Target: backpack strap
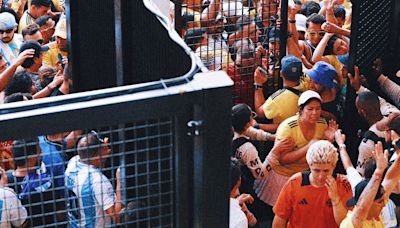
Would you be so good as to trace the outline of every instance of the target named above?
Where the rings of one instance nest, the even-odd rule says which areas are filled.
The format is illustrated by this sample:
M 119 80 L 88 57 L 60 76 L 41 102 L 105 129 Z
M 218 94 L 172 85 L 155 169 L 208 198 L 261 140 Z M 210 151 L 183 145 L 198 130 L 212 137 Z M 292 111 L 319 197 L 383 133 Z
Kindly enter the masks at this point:
M 232 151 L 231 155 L 232 157 L 236 157 L 236 153 L 237 149 L 247 142 L 251 142 L 246 138 L 244 137 L 240 137 L 232 141 Z

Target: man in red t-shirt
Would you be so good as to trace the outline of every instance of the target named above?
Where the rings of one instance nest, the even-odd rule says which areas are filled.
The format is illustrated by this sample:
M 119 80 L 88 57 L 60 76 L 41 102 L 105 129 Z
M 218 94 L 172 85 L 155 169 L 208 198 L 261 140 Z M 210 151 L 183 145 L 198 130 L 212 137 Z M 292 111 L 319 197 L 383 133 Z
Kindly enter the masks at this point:
M 341 222 L 346 216 L 347 212 L 346 203 L 352 196 L 352 191 L 351 186 L 344 175 L 332 174 L 338 160 L 337 150 L 329 141 L 321 140 L 311 145 L 307 152 L 306 159 L 311 171 L 294 174 L 286 184 L 280 193 L 276 203 L 273 209 L 275 216 L 273 223 L 273 228 L 282 227 L 338 227 Z

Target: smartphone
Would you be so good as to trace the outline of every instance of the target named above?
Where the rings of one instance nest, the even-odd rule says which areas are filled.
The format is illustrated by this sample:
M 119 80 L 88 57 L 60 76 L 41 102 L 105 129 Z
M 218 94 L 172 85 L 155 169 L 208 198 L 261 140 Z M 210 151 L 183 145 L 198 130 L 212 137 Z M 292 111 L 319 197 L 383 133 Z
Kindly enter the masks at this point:
M 62 60 L 63 60 L 62 54 L 60 53 L 58 53 L 58 61 L 64 69 L 64 65 Z

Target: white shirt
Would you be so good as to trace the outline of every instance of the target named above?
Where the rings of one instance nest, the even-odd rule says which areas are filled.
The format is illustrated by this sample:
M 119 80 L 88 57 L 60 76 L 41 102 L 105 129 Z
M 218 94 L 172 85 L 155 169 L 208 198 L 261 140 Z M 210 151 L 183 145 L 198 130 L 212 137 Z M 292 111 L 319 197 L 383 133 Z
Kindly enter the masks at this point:
M 14 191 L 7 187 L 1 187 L 0 190 L 0 204 L 1 218 L 0 227 L 3 228 L 11 228 L 11 225 L 18 227 L 22 225 L 25 221 L 27 217 L 27 212 L 25 208 L 23 207 L 21 203 Z
M 248 228 L 248 222 L 246 216 L 243 211 L 242 211 L 238 200 L 233 198 L 230 198 L 230 206 L 229 223 L 229 227 L 232 228 Z
M 68 206 L 69 219 L 72 227 L 106 227 L 112 225 L 112 218 L 104 212 L 116 203 L 116 196 L 111 183 L 106 176 L 102 174 L 100 170 L 93 166 L 80 162 L 79 156 L 74 156 L 69 162 L 65 174 L 65 184 L 67 188 L 69 197 L 69 203 L 75 200 L 80 205 L 74 205 L 70 203 Z M 80 215 L 80 220 L 77 219 L 78 210 Z M 80 209 L 74 211 L 74 206 Z
M 0 39 L 0 55 L 1 53 L 8 66 L 10 66 L 13 61 L 18 57 L 20 48 L 22 44 L 23 40 L 22 35 L 20 34 L 15 33 L 12 41 L 8 43 L 3 43 Z

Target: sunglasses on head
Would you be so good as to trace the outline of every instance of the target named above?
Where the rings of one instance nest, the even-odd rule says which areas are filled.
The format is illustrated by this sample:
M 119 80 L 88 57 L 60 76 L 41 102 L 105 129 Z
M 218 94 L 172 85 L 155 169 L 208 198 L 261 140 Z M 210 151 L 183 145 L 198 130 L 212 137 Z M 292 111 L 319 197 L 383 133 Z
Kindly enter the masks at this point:
M 13 32 L 14 31 L 13 27 L 12 29 L 2 30 L 0 30 L 0 34 L 9 33 Z

